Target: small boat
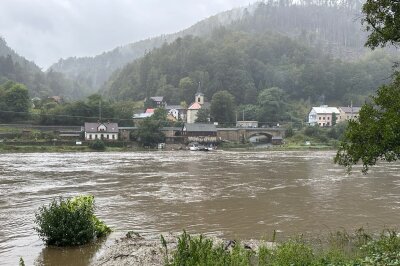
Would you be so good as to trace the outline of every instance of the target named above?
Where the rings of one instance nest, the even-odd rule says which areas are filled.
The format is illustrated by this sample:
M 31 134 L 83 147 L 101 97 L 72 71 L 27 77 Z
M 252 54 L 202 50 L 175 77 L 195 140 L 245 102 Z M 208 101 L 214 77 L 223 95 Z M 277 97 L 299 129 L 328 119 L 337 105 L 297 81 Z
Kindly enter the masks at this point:
M 205 146 L 199 146 L 198 149 L 200 151 L 209 151 L 209 148 Z
M 200 148 L 196 146 L 193 146 L 189 147 L 189 150 L 192 151 L 198 151 L 199 149 Z
M 200 145 L 199 143 L 195 142 L 194 143 L 190 143 L 189 146 L 189 150 L 192 151 L 211 151 L 215 150 L 216 146 L 210 145 L 211 146 Z
M 198 151 L 199 150 L 199 146 L 198 143 L 191 143 L 189 146 L 189 150 L 192 151 Z

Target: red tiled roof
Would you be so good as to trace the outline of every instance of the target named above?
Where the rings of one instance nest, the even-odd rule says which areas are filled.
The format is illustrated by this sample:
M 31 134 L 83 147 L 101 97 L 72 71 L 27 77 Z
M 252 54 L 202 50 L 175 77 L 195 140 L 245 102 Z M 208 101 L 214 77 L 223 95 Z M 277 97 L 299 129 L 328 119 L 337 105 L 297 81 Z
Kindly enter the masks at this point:
M 192 103 L 188 109 L 191 110 L 196 110 L 201 109 L 201 105 L 199 103 L 195 102 L 196 103 Z
M 149 108 L 144 112 L 147 113 L 154 113 L 154 109 L 153 108 Z

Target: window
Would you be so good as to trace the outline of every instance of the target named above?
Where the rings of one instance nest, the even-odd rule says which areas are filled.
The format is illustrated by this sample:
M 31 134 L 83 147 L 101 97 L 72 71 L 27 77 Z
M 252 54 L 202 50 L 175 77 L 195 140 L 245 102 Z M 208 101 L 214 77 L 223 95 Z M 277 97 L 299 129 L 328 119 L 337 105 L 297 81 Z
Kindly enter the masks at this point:
M 325 123 L 322 123 L 322 126 L 325 126 Z
M 115 139 L 115 135 L 113 133 L 112 137 L 113 141 Z
M 92 138 L 92 134 L 89 134 L 88 137 L 91 141 Z
M 95 139 L 98 139 L 98 135 L 96 133 L 95 135 Z
M 321 117 L 319 117 L 319 120 L 321 120 Z
M 199 96 L 198 98 L 198 102 L 200 103 L 201 102 L 201 98 Z
M 330 120 L 330 117 L 327 117 L 327 120 Z
M 109 137 L 109 134 L 107 134 L 107 139 L 111 139 Z
M 329 126 L 330 124 L 328 121 L 326 125 Z
M 323 117 L 323 120 L 327 119 L 325 118 L 327 117 Z

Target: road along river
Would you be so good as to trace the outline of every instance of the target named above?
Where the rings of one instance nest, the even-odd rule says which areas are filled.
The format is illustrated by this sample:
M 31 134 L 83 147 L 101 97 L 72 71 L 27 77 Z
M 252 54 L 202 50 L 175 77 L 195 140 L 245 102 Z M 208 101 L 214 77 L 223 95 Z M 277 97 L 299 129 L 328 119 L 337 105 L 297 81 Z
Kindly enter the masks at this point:
M 380 163 L 367 175 L 362 175 L 357 167 L 349 177 L 342 168 L 333 164 L 334 152 L 320 151 L 271 151 L 241 152 L 228 151 L 204 152 L 173 151 L 169 152 L 95 153 L 54 153 L 0 154 L 0 265 L 16 265 L 21 255 L 28 265 L 87 265 L 93 257 L 101 253 L 103 247 L 112 244 L 113 235 L 131 230 L 146 234 L 157 234 L 161 232 L 179 232 L 185 229 L 193 233 L 204 233 L 229 238 L 260 238 L 271 235 L 274 230 L 278 230 L 278 234 L 288 236 L 301 233 L 320 234 L 324 232 L 345 229 L 351 231 L 362 226 L 378 231 L 386 227 L 397 227 L 400 216 L 400 164 Z M 117 231 L 107 239 L 81 248 L 63 249 L 45 247 L 34 231 L 34 215 L 39 206 L 49 203 L 52 198 L 60 196 L 68 197 L 81 194 L 93 194 L 96 200 L 98 216 Z

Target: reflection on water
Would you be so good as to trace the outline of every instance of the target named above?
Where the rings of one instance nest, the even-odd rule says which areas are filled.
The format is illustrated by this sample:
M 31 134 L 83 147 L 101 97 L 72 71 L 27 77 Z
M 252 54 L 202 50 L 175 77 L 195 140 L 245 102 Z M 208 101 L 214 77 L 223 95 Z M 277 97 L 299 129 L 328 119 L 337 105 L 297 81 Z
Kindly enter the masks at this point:
M 92 194 L 96 197 L 97 211 L 100 218 L 120 232 L 132 230 L 146 234 L 186 229 L 190 232 L 205 233 L 227 237 L 248 238 L 259 238 L 278 230 L 283 234 L 310 233 L 344 228 L 350 230 L 363 226 L 377 231 L 386 226 L 396 226 L 400 216 L 398 210 L 400 206 L 399 181 L 400 173 L 398 164 L 382 164 L 373 168 L 371 174 L 364 176 L 358 172 L 346 177 L 345 170 L 332 164 L 333 152 L 217 152 L 203 153 L 181 151 L 175 152 L 111 153 L 25 154 L 0 154 L 0 243 L 0 256 L 6 265 L 16 265 L 21 255 L 28 265 L 87 265 L 101 246 L 112 244 L 112 237 L 105 242 L 74 249 L 45 248 L 33 229 L 34 211 L 43 204 L 48 204 L 53 197 L 62 196 L 66 197 L 86 193 Z
M 35 261 L 36 265 L 52 265 L 75 266 L 85 266 L 90 264 L 91 259 L 96 253 L 105 241 L 105 239 L 102 239 L 93 244 L 80 247 L 67 248 L 49 247 L 44 247 Z

